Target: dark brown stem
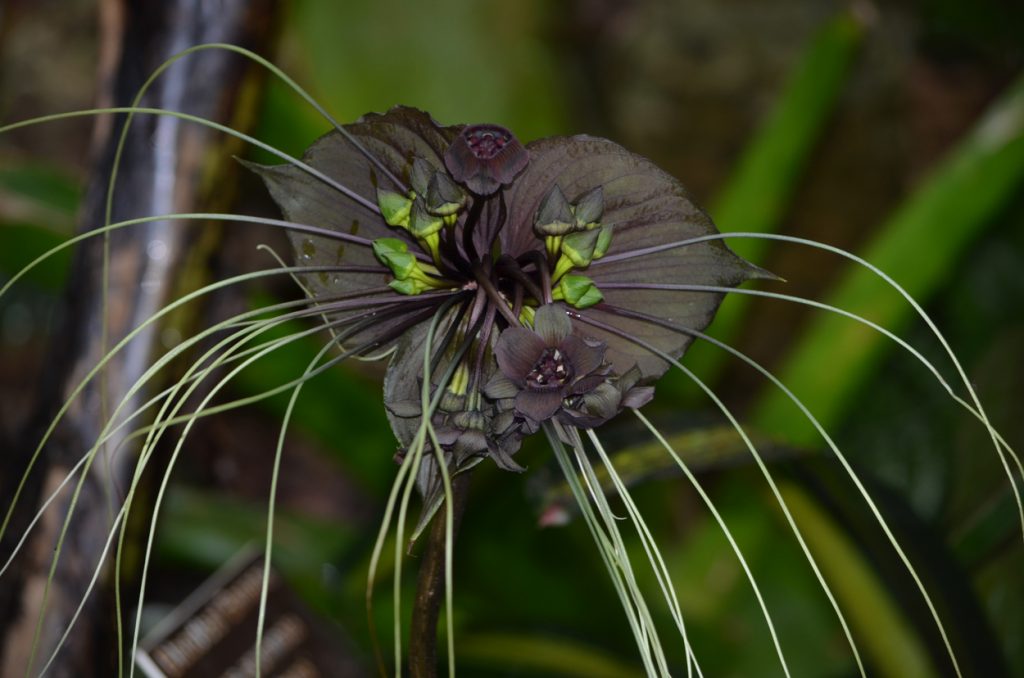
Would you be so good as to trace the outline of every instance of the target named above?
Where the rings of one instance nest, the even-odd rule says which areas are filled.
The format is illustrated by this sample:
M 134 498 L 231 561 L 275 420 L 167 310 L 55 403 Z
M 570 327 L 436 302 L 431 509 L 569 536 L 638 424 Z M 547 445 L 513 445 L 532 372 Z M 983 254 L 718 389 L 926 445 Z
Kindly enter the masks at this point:
M 416 597 L 412 614 L 409 647 L 409 669 L 411 678 L 434 678 L 437 674 L 437 624 L 445 589 L 445 572 L 446 514 L 439 512 L 435 517 L 428 536 L 420 567 Z M 465 510 L 468 491 L 469 472 L 465 472 L 452 477 L 452 496 L 453 516 L 452 539 L 454 543 Z M 445 504 L 442 510 L 447 511 L 449 506 Z
M 479 286 L 487 295 L 490 300 L 510 325 L 514 327 L 519 326 L 519 321 L 517 317 L 513 315 L 506 299 L 503 298 L 500 292 L 480 266 L 476 266 L 473 272 Z
M 519 266 L 515 259 L 505 256 L 498 263 L 499 270 L 505 272 L 528 290 L 539 302 L 543 302 L 546 295 L 542 290 Z

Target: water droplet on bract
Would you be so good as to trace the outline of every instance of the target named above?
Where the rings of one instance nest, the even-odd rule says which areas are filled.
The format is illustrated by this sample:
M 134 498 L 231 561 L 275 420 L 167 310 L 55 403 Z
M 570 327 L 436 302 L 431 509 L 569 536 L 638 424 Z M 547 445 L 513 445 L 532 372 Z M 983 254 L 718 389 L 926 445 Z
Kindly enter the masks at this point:
M 341 277 L 337 274 L 331 277 L 331 285 L 336 286 L 340 285 L 341 283 Z
M 311 260 L 316 252 L 316 248 L 314 243 L 311 239 L 307 239 L 303 241 L 301 249 L 302 251 L 302 258 L 305 260 Z

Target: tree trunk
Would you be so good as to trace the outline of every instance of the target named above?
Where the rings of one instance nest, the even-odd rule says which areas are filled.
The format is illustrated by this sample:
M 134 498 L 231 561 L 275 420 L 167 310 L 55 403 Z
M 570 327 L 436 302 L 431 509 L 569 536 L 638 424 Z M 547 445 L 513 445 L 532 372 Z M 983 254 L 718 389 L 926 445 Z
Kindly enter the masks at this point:
M 203 271 L 196 244 L 211 245 L 209 224 L 162 221 L 117 230 L 111 235 L 107 305 L 104 310 L 102 268 L 104 241 L 94 237 L 77 248 L 69 281 L 63 327 L 54 336 L 50 369 L 44 376 L 34 421 L 15 451 L 2 460 L 3 497 L 10 497 L 45 429 L 61 405 L 104 354 L 104 323 L 108 349 L 184 289 L 185 270 Z M 270 38 L 274 0 L 101 0 L 99 106 L 129 105 L 147 76 L 173 53 L 203 42 L 230 42 L 261 52 Z M 235 171 L 222 134 L 167 116 L 140 115 L 134 119 L 117 180 L 112 220 L 224 206 L 222 196 L 231 194 L 225 173 Z M 56 649 L 99 563 L 112 525 L 136 466 L 137 444 L 121 445 L 123 434 L 102 447 L 82 486 L 49 592 L 32 673 L 37 673 Z M 5 560 L 40 506 L 98 439 L 106 419 L 164 347 L 166 324 L 145 329 L 110 361 L 101 378 L 94 379 L 73 401 L 35 465 L 7 529 L 0 552 Z M 53 555 L 72 499 L 73 481 L 51 506 L 0 583 L 0 675 L 25 675 Z M 222 50 L 208 50 L 182 59 L 160 77 L 140 105 L 183 111 L 237 127 L 253 117 L 245 108 L 261 75 L 248 60 Z M 47 675 L 59 676 L 115 675 L 116 643 L 109 586 L 100 586 L 90 598 Z M 94 137 L 94 170 L 81 215 L 81 231 L 103 225 L 109 173 L 124 116 L 97 118 Z M 131 398 L 122 411 L 131 412 L 161 385 L 158 381 Z M 146 501 L 136 501 L 132 515 L 146 515 Z M 125 428 L 126 432 L 146 423 L 143 419 Z

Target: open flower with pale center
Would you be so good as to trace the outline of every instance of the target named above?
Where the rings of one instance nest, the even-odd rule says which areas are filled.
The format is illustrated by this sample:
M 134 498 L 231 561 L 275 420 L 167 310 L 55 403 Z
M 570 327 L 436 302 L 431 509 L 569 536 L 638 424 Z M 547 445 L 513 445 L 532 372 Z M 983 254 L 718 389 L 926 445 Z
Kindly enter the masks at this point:
M 514 398 L 514 406 L 517 413 L 536 422 L 544 422 L 557 414 L 567 398 L 586 395 L 608 379 L 610 367 L 604 363 L 605 345 L 599 341 L 589 340 L 573 334 L 572 324 L 562 307 L 546 304 L 536 311 L 533 331 L 522 327 L 511 327 L 503 331 L 494 350 L 499 370 L 484 388 L 484 394 L 493 399 Z

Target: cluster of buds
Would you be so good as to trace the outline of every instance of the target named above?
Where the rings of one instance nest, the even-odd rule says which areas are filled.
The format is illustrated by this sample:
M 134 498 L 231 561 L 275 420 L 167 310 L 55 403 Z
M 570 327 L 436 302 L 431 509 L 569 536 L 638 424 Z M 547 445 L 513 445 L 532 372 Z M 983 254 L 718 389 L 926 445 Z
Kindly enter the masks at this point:
M 444 289 L 452 286 L 452 282 L 444 279 L 435 267 L 427 263 L 421 263 L 408 248 L 408 244 L 401 239 L 387 237 L 378 239 L 373 242 L 373 252 L 377 259 L 392 272 L 394 278 L 388 285 L 395 291 L 405 295 L 417 295 L 428 290 Z
M 614 229 L 613 225 L 601 223 L 604 207 L 603 187 L 598 186 L 585 193 L 574 203 L 570 203 L 559 186 L 554 184 L 541 203 L 534 221 L 534 231 L 537 236 L 544 239 L 548 259 L 553 262 L 552 278 L 554 299 L 563 301 L 576 308 L 586 308 L 600 302 L 604 297 L 591 279 L 579 274 L 569 274 L 575 269 L 584 269 L 606 254 L 611 243 Z
M 377 201 L 384 221 L 390 226 L 406 230 L 430 253 L 436 264 L 440 261 L 440 233 L 444 227 L 453 227 L 468 201 L 468 196 L 448 175 L 421 158 L 415 158 L 409 172 L 410 189 L 407 195 L 381 189 L 377 190 Z

